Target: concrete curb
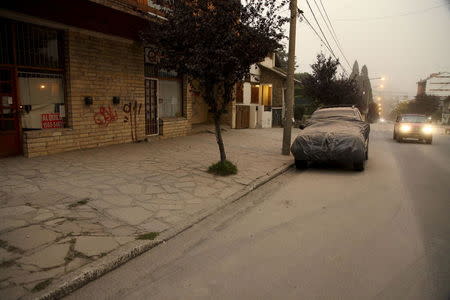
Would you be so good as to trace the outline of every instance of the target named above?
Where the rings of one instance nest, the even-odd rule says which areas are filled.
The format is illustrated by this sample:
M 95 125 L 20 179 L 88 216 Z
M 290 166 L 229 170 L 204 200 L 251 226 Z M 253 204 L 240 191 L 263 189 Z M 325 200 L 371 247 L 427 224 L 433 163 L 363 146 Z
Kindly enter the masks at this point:
M 130 260 L 138 256 L 162 243 L 173 238 L 230 204 L 240 199 L 259 187 L 285 172 L 294 165 L 290 163 L 286 163 L 282 166 L 273 170 L 258 178 L 241 190 L 228 197 L 223 203 L 202 211 L 198 214 L 179 224 L 165 231 L 156 239 L 152 241 L 147 241 L 137 240 L 127 244 L 113 251 L 104 257 L 77 270 L 64 276 L 59 280 L 51 285 L 45 290 L 37 294 L 25 296 L 25 299 L 35 299 L 40 300 L 59 299 L 120 266 Z

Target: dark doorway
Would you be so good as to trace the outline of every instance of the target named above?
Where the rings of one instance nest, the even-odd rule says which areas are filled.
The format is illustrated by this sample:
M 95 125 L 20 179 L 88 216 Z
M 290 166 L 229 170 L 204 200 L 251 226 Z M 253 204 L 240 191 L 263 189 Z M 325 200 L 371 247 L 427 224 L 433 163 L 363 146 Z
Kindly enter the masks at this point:
M 19 111 L 16 94 L 16 88 L 14 72 L 12 68 L 6 68 L 2 67 L 0 70 L 0 156 L 8 156 L 21 154 L 20 132 Z

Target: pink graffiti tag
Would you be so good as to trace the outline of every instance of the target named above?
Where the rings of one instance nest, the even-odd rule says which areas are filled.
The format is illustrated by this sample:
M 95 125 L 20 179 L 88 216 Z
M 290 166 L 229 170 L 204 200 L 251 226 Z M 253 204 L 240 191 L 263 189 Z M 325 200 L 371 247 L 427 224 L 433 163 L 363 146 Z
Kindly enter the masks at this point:
M 118 115 L 116 110 L 113 110 L 109 105 L 107 108 L 103 106 L 100 106 L 99 111 L 94 114 L 94 120 L 95 124 L 106 127 L 112 122 L 116 121 L 118 119 Z

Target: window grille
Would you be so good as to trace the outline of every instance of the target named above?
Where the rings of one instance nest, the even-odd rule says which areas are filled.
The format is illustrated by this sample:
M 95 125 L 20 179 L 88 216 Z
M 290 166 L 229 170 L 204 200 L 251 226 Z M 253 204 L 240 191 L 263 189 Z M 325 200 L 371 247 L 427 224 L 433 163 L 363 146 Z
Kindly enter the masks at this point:
M 21 66 L 26 66 L 50 68 L 62 68 L 62 61 L 59 49 L 59 45 L 61 41 L 61 36 L 57 30 L 24 23 L 17 23 L 16 40 L 17 46 L 16 50 L 17 54 L 17 64 Z

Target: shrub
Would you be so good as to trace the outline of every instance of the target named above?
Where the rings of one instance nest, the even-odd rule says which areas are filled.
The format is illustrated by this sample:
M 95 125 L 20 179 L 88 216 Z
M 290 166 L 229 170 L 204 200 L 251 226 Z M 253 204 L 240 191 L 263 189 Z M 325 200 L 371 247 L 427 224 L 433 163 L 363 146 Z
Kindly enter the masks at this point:
M 305 112 L 305 107 L 300 105 L 296 105 L 294 108 L 294 119 L 297 121 L 301 121 Z
M 236 174 L 237 174 L 237 168 L 234 164 L 227 160 L 225 161 L 221 161 L 214 164 L 209 167 L 208 172 L 216 175 L 225 176 Z

